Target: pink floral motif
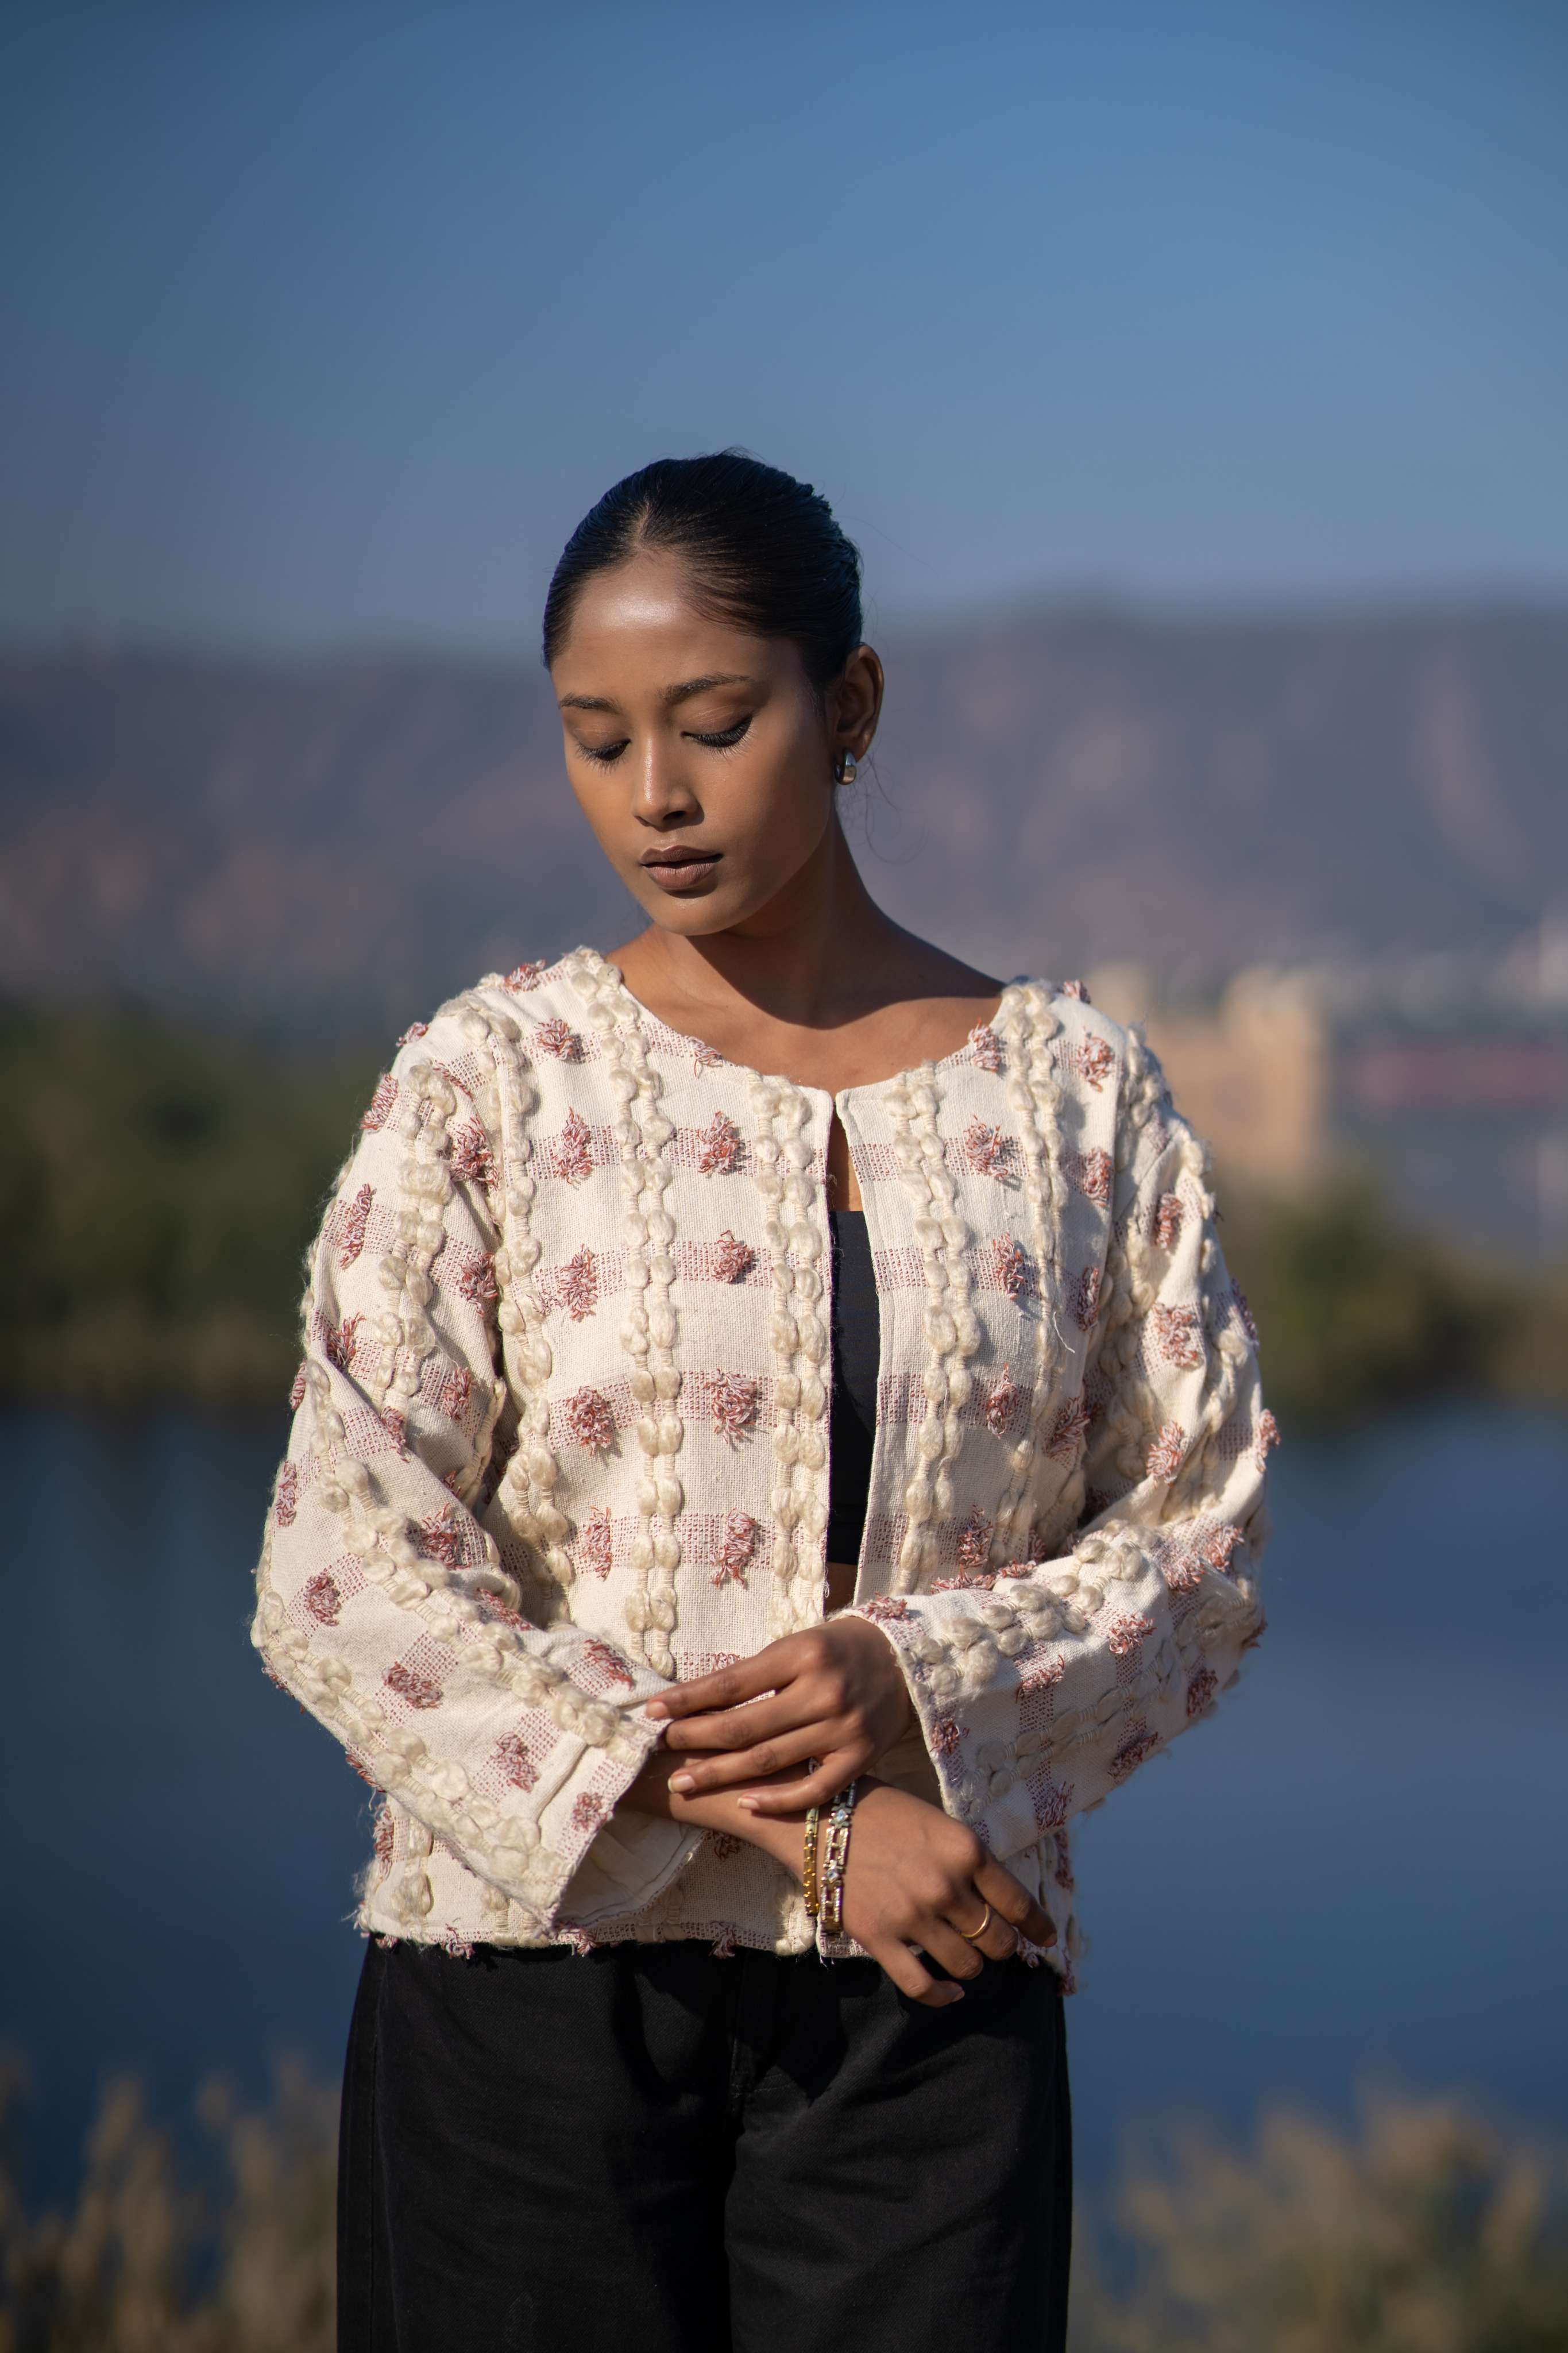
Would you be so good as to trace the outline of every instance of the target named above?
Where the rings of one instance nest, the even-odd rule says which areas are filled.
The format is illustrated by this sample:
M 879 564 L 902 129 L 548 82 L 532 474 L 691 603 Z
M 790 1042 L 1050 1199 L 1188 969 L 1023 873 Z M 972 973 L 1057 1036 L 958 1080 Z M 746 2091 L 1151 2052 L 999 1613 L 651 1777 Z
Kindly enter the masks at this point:
M 1217 1688 L 1217 1676 L 1212 1669 L 1205 1665 L 1199 1667 L 1188 1685 L 1185 1701 L 1185 1714 L 1191 1719 L 1201 1715 L 1213 1698 Z
M 296 1372 L 289 1392 L 289 1401 L 291 1409 L 297 1412 L 303 1401 L 307 1387 L 307 1367 L 302 1360 Z
M 348 1371 L 353 1358 L 361 1316 L 357 1314 L 344 1319 L 341 1325 L 333 1324 L 330 1319 L 323 1319 L 322 1345 L 329 1361 L 342 1371 Z
M 559 1016 L 551 1018 L 537 1025 L 533 1032 L 533 1042 L 539 1050 L 564 1062 L 577 1062 L 583 1060 L 583 1045 L 581 1037 Z
M 930 1590 L 936 1592 L 961 1590 L 992 1590 L 998 1572 L 988 1570 L 977 1571 L 962 1571 L 933 1580 Z
M 487 1189 L 496 1183 L 496 1169 L 488 1137 L 478 1121 L 468 1122 L 452 1138 L 450 1145 L 450 1165 L 453 1176 Z
M 458 1422 L 463 1419 L 470 1403 L 473 1390 L 473 1376 L 466 1366 L 454 1366 L 449 1367 L 444 1377 L 439 1400 L 439 1409 L 451 1420 Z
M 705 1176 L 733 1173 L 741 1166 L 743 1154 L 743 1143 L 739 1128 L 721 1112 L 715 1112 L 709 1128 L 704 1132 L 699 1163 L 700 1172 Z
M 408 1026 L 396 1041 L 398 1049 L 428 1033 L 429 1024 L 422 1020 L 416 1020 Z
M 575 1565 L 581 1569 L 600 1578 L 609 1576 L 613 1564 L 613 1532 L 611 1515 L 606 1508 L 595 1507 L 590 1511 L 586 1523 L 580 1535 L 574 1556 Z
M 616 1427 L 613 1410 L 607 1398 L 595 1388 L 585 1387 L 564 1401 L 563 1410 L 571 1435 L 577 1445 L 592 1451 L 604 1452 L 613 1447 L 616 1437 Z
M 337 1624 L 341 1612 L 341 1595 L 339 1588 L 329 1573 L 324 1569 L 316 1573 L 308 1582 L 303 1590 L 304 1604 L 311 1616 L 321 1625 Z
M 379 1418 L 383 1426 L 399 1450 L 405 1449 L 406 1445 L 407 1426 L 405 1413 L 395 1408 L 384 1406 L 380 1409 Z
M 738 1240 L 728 1229 L 719 1236 L 714 1248 L 714 1262 L 717 1278 L 727 1284 L 741 1281 L 755 1265 L 755 1252 L 750 1245 Z
M 592 1174 L 593 1164 L 590 1129 L 574 1107 L 568 1111 L 553 1152 L 554 1172 L 566 1181 L 574 1184 L 586 1180 Z
M 1006 1435 L 1013 1425 L 1017 1406 L 1023 1393 L 1012 1378 L 1005 1366 L 986 1391 L 983 1409 L 985 1423 L 992 1435 L 999 1439 Z
M 1107 1041 L 1096 1036 L 1083 1039 L 1077 1044 L 1072 1056 L 1073 1066 L 1089 1087 L 1098 1092 L 1101 1090 L 1107 1078 L 1114 1069 L 1114 1055 Z
M 526 992 L 535 987 L 547 967 L 542 960 L 521 962 L 502 978 L 502 986 L 515 993 Z
M 1167 1251 L 1173 1249 L 1180 1237 L 1184 1219 L 1184 1205 L 1180 1196 L 1173 1192 L 1164 1192 L 1160 1195 L 1155 1210 L 1153 1224 L 1153 1240 L 1156 1246 Z
M 1154 1621 L 1142 1613 L 1128 1612 L 1117 1616 L 1111 1622 L 1106 1633 L 1107 1647 L 1112 1656 L 1121 1659 L 1132 1654 L 1144 1639 L 1154 1631 Z
M 1203 1366 L 1204 1349 L 1197 1312 L 1194 1307 L 1173 1307 L 1162 1303 L 1155 1305 L 1151 1317 L 1156 1350 L 1163 1357 L 1180 1367 L 1193 1369 Z
M 1088 1198 L 1100 1207 L 1110 1206 L 1114 1166 L 1109 1152 L 1097 1147 L 1080 1155 L 1078 1164 L 1079 1187 Z
M 464 1557 L 464 1535 L 458 1507 L 449 1503 L 437 1513 L 427 1515 L 415 1525 L 422 1554 L 451 1568 L 461 1567 Z
M 860 1613 L 877 1622 L 893 1622 L 910 1620 L 912 1614 L 907 1602 L 899 1596 L 877 1596 L 860 1605 Z
M 635 1678 L 624 1662 L 611 1647 L 595 1638 L 591 1638 L 584 1643 L 583 1655 L 585 1663 L 593 1667 L 598 1674 L 613 1684 L 633 1688 Z
M 980 1022 L 971 1030 L 968 1042 L 980 1067 L 994 1075 L 1001 1074 L 1005 1068 L 1005 1053 L 1001 1039 L 991 1025 Z
M 1012 1174 L 1016 1156 L 1016 1141 L 997 1128 L 976 1118 L 971 1120 L 961 1140 L 965 1157 L 976 1173 L 1004 1181 Z
M 593 1314 L 598 1303 L 599 1288 L 596 1263 L 592 1249 L 585 1243 L 567 1263 L 558 1278 L 558 1298 L 575 1324 Z
M 578 1830 L 595 1830 L 603 1821 L 605 1815 L 605 1807 L 604 1799 L 593 1792 L 581 1792 L 573 1802 L 570 1818 L 573 1827 Z
M 719 1549 L 718 1563 L 711 1580 L 716 1586 L 730 1582 L 746 1583 L 745 1573 L 753 1557 L 760 1529 L 758 1522 L 746 1513 L 736 1511 L 728 1515 L 723 1537 Z
M 1058 1460 L 1071 1460 L 1077 1453 L 1089 1427 L 1090 1417 L 1087 1404 L 1081 1394 L 1062 1405 L 1055 1418 L 1047 1446 L 1047 1456 Z
M 1103 1274 L 1101 1267 L 1092 1266 L 1083 1271 L 1079 1279 L 1074 1304 L 1075 1320 L 1080 1329 L 1087 1332 L 1092 1329 L 1099 1319 L 1101 1308 Z
M 372 1187 L 367 1182 L 361 1187 L 345 1210 L 339 1232 L 338 1246 L 338 1265 L 345 1269 L 355 1261 L 363 1250 L 368 1218 L 374 1197 Z
M 950 1759 L 956 1754 L 962 1743 L 962 1727 L 956 1720 L 949 1716 L 937 1718 L 931 1726 L 931 1744 L 937 1756 L 944 1759 Z
M 384 1877 L 390 1869 L 394 1857 L 395 1836 L 395 1826 L 389 1805 L 384 1800 L 375 1811 L 373 1832 L 373 1844 L 379 1877 Z
M 1237 1314 L 1249 1340 L 1257 1346 L 1258 1341 L 1258 1331 L 1247 1298 L 1240 1286 L 1233 1280 L 1231 1285 L 1231 1294 Z
M 1270 1409 L 1265 1409 L 1258 1419 L 1256 1441 L 1256 1459 L 1259 1469 L 1264 1468 L 1269 1450 L 1279 1443 L 1280 1434 L 1276 1418 Z
M 960 1535 L 957 1549 L 957 1558 L 960 1567 L 970 1572 L 984 1570 L 986 1567 L 994 1529 L 994 1521 L 977 1506 L 972 1513 Z
M 504 1735 L 496 1744 L 495 1757 L 503 1779 L 511 1787 L 524 1790 L 531 1788 L 538 1779 L 538 1768 L 530 1755 L 526 1743 L 519 1734 Z
M 1114 1783 L 1121 1783 L 1159 1746 L 1158 1736 L 1146 1727 L 1134 1733 L 1117 1752 L 1110 1761 L 1110 1777 Z
M 435 1709 L 441 1702 L 440 1685 L 431 1678 L 411 1669 L 401 1662 L 388 1669 L 384 1678 L 384 1683 L 413 1708 L 422 1711 Z
M 499 1298 L 499 1287 L 493 1263 L 487 1255 L 463 1267 L 458 1277 L 458 1287 L 462 1295 L 472 1303 L 482 1308 L 493 1305 Z
M 298 1467 L 292 1461 L 284 1462 L 280 1469 L 278 1481 L 275 1505 L 275 1523 L 279 1528 L 292 1525 L 296 1515 L 298 1502 Z
M 1235 1551 L 1242 1540 L 1242 1530 L 1232 1523 L 1220 1523 L 1205 1528 L 1197 1541 L 1197 1548 L 1207 1566 L 1220 1572 L 1227 1572 Z
M 743 1841 L 731 1834 L 720 1831 L 709 1832 L 710 1850 L 716 1861 L 726 1862 L 741 1852 Z
M 1005 1236 L 996 1238 L 994 1245 L 997 1277 L 1008 1297 L 1016 1302 L 1030 1294 L 1034 1287 L 1028 1259 L 1021 1245 L 1014 1238 Z
M 718 1376 L 712 1386 L 711 1412 L 715 1429 L 731 1442 L 736 1441 L 754 1426 L 760 1402 L 760 1388 L 756 1381 L 727 1374 Z
M 1062 984 L 1061 994 L 1086 1004 L 1091 1002 L 1085 985 L 1081 979 L 1070 979 Z
M 370 1103 L 361 1119 L 361 1128 L 367 1132 L 376 1131 L 384 1126 L 395 1103 L 397 1090 L 396 1083 L 390 1072 L 384 1072 L 378 1080 Z
M 1187 1443 L 1186 1433 L 1179 1422 L 1173 1419 L 1164 1423 L 1149 1452 L 1147 1462 L 1148 1475 L 1167 1484 L 1175 1478 L 1184 1460 Z

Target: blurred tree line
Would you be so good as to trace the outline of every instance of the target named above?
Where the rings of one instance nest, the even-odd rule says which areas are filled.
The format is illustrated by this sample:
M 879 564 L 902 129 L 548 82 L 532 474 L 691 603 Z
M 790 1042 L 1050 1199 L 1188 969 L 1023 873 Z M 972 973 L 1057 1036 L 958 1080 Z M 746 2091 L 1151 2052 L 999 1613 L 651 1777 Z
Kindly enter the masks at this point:
M 124 1406 L 159 1393 L 236 1407 L 280 1406 L 299 1356 L 298 1314 L 308 1249 L 383 1060 L 374 1052 L 312 1057 L 129 1011 L 53 1011 L 0 1008 L 0 1312 L 8 1334 L 2 1377 L 11 1393 Z M 1266 1386 L 1279 1419 L 1296 1425 L 1349 1421 L 1431 1395 L 1466 1391 L 1568 1403 L 1568 1268 L 1536 1279 L 1461 1260 L 1393 1223 L 1367 1178 L 1343 1176 L 1308 1199 L 1241 1199 L 1226 1188 L 1219 1172 L 1227 1261 L 1247 1292 L 1261 1331 Z

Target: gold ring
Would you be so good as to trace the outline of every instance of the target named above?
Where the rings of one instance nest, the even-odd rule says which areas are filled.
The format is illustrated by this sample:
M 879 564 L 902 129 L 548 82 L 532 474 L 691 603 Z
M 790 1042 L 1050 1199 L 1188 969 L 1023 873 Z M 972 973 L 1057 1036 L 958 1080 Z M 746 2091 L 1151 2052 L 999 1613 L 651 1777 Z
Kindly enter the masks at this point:
M 993 1912 L 991 1904 L 987 1900 L 982 1920 L 975 1931 L 966 1931 L 959 1929 L 958 1933 L 972 1943 L 977 1943 L 991 1923 Z

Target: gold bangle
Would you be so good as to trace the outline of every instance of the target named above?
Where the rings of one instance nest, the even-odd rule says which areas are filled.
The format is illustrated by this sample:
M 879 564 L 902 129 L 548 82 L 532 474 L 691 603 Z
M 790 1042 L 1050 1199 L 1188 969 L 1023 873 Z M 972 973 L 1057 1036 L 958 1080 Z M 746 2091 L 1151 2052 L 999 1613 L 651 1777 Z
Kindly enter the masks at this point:
M 820 1909 L 820 1896 L 818 1873 L 818 1851 L 820 1808 L 814 1805 L 808 1810 L 805 1820 L 804 1841 L 803 1885 L 806 1910 L 811 1918 L 817 1918 Z

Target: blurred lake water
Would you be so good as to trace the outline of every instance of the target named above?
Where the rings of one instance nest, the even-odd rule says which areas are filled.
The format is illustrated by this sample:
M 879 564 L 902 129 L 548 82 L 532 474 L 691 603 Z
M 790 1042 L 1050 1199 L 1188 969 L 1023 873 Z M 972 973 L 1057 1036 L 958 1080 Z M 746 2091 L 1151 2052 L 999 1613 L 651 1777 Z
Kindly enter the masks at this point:
M 1153 2112 L 1196 2107 L 1241 2123 L 1261 2097 L 1282 2090 L 1342 2114 L 1357 2081 L 1468 2090 L 1501 2111 L 1554 2126 L 1568 2113 L 1568 2040 L 1560 2030 L 1568 1960 L 1568 1713 L 1563 1704 L 1568 1608 L 1561 1514 L 1568 1480 L 1568 1427 L 1547 1419 L 1447 1409 L 1335 1440 L 1288 1437 L 1271 1469 L 1276 1535 L 1265 1563 L 1270 1629 L 1217 1712 L 1079 1827 L 1079 1872 L 1090 1947 L 1068 2014 L 1076 2133 L 1084 2178 L 1102 2178 L 1124 2128 Z M 11 1916 L 0 1949 L 0 2036 L 30 2054 L 36 2084 L 31 2171 L 40 2189 L 68 2182 L 102 2073 L 133 2065 L 171 2114 L 215 2066 L 259 2089 L 270 2051 L 292 2047 L 335 2077 L 361 1956 L 350 1879 L 366 1850 L 368 1794 L 327 1735 L 265 1679 L 247 1641 L 252 1569 L 284 1421 L 233 1422 L 177 1409 L 120 1422 L 67 1410 L 16 1409 L 0 1418 L 0 1458 L 12 1510 L 0 1674 L 0 1758 Z

